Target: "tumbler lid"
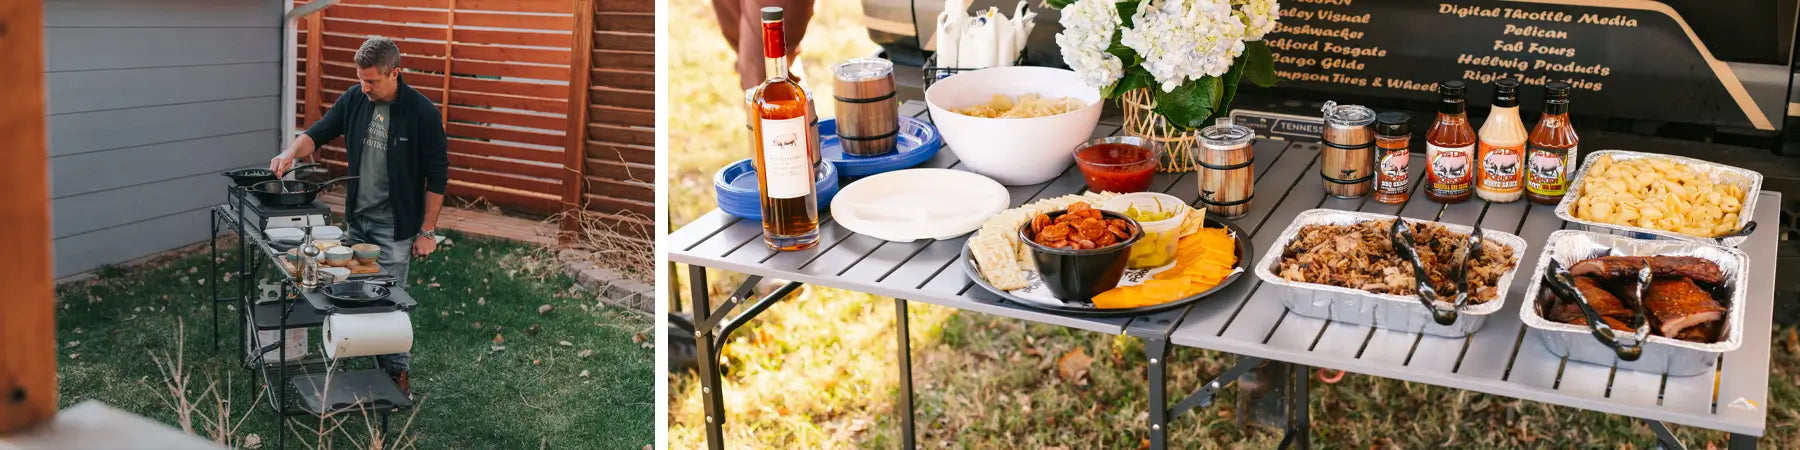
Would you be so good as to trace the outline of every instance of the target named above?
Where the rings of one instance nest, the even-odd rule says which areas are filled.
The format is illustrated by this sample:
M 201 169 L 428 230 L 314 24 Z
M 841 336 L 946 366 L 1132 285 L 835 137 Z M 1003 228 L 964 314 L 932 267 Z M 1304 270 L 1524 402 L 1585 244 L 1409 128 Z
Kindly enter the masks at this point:
M 1327 101 L 1322 109 L 1326 122 L 1334 127 L 1349 128 L 1366 126 L 1375 121 L 1376 115 L 1372 109 L 1359 105 L 1340 105 L 1333 101 Z
M 833 65 L 833 72 L 837 80 L 849 82 L 871 80 L 889 77 L 893 74 L 893 64 L 890 60 L 875 58 L 855 58 Z
M 1231 118 L 1224 117 L 1216 120 L 1214 125 L 1200 130 L 1199 135 L 1204 145 L 1216 147 L 1234 147 L 1246 144 L 1254 138 L 1254 130 L 1248 127 L 1234 124 Z

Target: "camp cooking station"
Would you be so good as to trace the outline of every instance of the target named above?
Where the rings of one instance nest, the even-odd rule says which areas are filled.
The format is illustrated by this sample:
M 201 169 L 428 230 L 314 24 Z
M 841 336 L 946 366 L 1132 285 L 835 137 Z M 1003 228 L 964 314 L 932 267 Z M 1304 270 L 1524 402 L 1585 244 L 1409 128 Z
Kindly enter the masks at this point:
M 1166 448 L 1168 420 L 1213 403 L 1217 390 L 1265 362 L 1288 366 L 1284 383 L 1287 425 L 1283 446 L 1308 444 L 1307 385 L 1311 367 L 1327 368 L 1621 415 L 1645 420 L 1665 448 L 1684 448 L 1664 424 L 1669 423 L 1729 432 L 1731 448 L 1751 448 L 1765 431 L 1777 232 L 1763 226 L 1737 248 L 1749 255 L 1747 297 L 1742 346 L 1718 359 L 1715 373 L 1678 377 L 1565 360 L 1548 352 L 1537 331 L 1522 325 L 1518 308 L 1529 303 L 1523 297 L 1549 233 L 1571 227 L 1553 213 L 1554 207 L 1520 202 L 1490 204 L 1479 200 L 1447 205 L 1431 201 L 1416 188 L 1408 203 L 1390 206 L 1367 199 L 1333 199 L 1317 186 L 1319 144 L 1260 139 L 1254 144 L 1255 200 L 1248 215 L 1232 221 L 1251 234 L 1254 261 L 1261 260 L 1282 230 L 1302 211 L 1320 208 L 1377 213 L 1470 226 L 1516 234 L 1528 241 L 1502 310 L 1491 315 L 1484 326 L 1468 338 L 1449 338 L 1339 323 L 1291 314 L 1272 289 L 1259 289 L 1261 281 L 1250 276 L 1191 306 L 1130 318 L 1089 318 L 1058 315 L 1012 303 L 976 286 L 962 268 L 965 236 L 940 241 L 890 242 L 852 233 L 822 214 L 820 246 L 805 251 L 775 252 L 763 245 L 761 224 L 714 210 L 668 236 L 670 261 L 689 264 L 690 311 L 694 312 L 708 447 L 723 448 L 723 398 L 718 353 L 732 332 L 805 283 L 894 297 L 901 390 L 899 402 L 904 448 L 913 448 L 914 431 L 906 305 L 907 300 L 1107 334 L 1125 333 L 1144 340 L 1148 365 L 1149 421 L 1144 425 L 1153 448 Z M 1237 354 L 1237 363 L 1195 393 L 1166 393 L 1167 357 L 1171 344 Z M 1085 190 L 1081 172 L 1072 165 L 1053 181 L 1033 186 L 1007 186 L 1013 206 Z M 1150 189 L 1195 202 L 1200 197 L 1193 173 L 1157 173 Z M 708 295 L 707 268 L 749 274 L 749 279 L 725 300 L 717 303 Z M 763 278 L 792 280 L 762 299 L 748 298 Z M 960 168 L 954 151 L 942 151 L 920 167 Z M 922 101 L 902 104 L 901 114 L 929 120 Z M 1119 133 L 1117 117 L 1102 119 L 1094 137 Z M 1755 210 L 1756 222 L 1777 223 L 1777 207 Z M 1762 205 L 1780 205 L 1779 192 L 1751 192 Z M 1408 166 L 1415 181 L 1426 164 L 1416 152 Z M 726 316 L 745 302 L 753 302 L 736 316 Z
M 285 448 L 287 416 L 322 416 L 341 413 L 371 413 L 379 416 L 382 435 L 386 435 L 388 414 L 410 408 L 413 402 L 382 369 L 374 368 L 374 357 L 332 359 L 328 357 L 297 355 L 289 348 L 306 349 L 309 341 L 290 342 L 290 332 L 304 340 L 308 329 L 321 333 L 328 317 L 337 314 L 369 314 L 412 310 L 418 304 L 402 287 L 390 287 L 386 299 L 356 307 L 341 307 L 317 289 L 303 289 L 299 278 L 284 268 L 285 251 L 295 246 L 271 242 L 263 230 L 281 227 L 307 228 L 329 224 L 331 212 L 318 200 L 297 206 L 275 206 L 262 202 L 245 187 L 229 186 L 225 204 L 212 207 L 209 286 L 211 292 L 213 347 L 218 351 L 219 304 L 235 305 L 241 352 L 225 352 L 250 373 L 253 389 L 263 388 L 270 410 L 278 414 L 276 448 Z M 235 267 L 224 267 L 235 280 L 230 296 L 221 296 L 220 272 L 226 263 L 219 255 L 219 240 L 222 229 L 238 235 Z M 352 274 L 351 280 L 376 281 L 393 279 L 384 271 L 371 274 Z M 258 284 L 264 265 L 271 267 L 272 279 Z

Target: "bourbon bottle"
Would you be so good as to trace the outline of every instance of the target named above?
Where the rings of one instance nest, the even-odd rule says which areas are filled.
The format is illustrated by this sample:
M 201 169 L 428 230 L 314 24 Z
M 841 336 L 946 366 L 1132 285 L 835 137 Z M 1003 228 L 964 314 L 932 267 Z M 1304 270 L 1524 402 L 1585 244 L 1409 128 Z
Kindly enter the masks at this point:
M 1476 135 L 1467 118 L 1465 101 L 1466 85 L 1461 81 L 1448 81 L 1441 84 L 1438 89 L 1440 96 L 1438 115 L 1427 134 L 1427 145 L 1426 196 L 1434 201 L 1447 204 L 1465 202 L 1472 196 L 1473 175 L 1470 166 L 1474 159 L 1477 141 Z
M 779 251 L 801 250 L 816 246 L 819 237 L 814 155 L 818 154 L 818 139 L 809 133 L 809 94 L 789 76 L 783 28 L 783 9 L 778 7 L 761 8 L 764 49 L 769 78 L 756 88 L 751 100 L 754 119 L 755 154 L 753 160 L 758 174 L 765 245 Z

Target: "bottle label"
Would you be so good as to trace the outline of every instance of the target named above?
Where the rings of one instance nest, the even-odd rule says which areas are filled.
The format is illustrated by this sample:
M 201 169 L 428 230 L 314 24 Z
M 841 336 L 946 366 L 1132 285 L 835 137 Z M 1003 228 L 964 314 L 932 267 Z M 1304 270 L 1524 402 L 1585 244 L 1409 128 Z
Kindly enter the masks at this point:
M 764 180 L 763 196 L 781 199 L 802 197 L 813 193 L 814 187 L 809 149 L 810 145 L 807 122 L 803 116 L 798 118 L 774 120 L 766 119 L 761 120 L 761 168 Z
M 1529 154 L 1527 180 L 1527 189 L 1535 194 L 1543 196 L 1558 196 L 1566 194 L 1569 180 L 1569 169 L 1574 167 L 1574 159 L 1577 154 L 1577 148 L 1573 147 L 1563 150 L 1547 149 L 1532 145 Z
M 1521 163 L 1524 145 L 1508 146 L 1494 146 L 1482 141 L 1480 148 L 1481 161 L 1480 184 L 1482 188 L 1489 191 L 1510 192 L 1517 192 L 1522 188 Z
M 1471 186 L 1471 176 L 1469 165 L 1475 145 L 1448 148 L 1428 144 L 1429 183 L 1428 187 L 1436 196 L 1459 196 L 1468 193 Z
M 1399 195 L 1407 193 L 1409 158 L 1409 152 L 1405 149 L 1384 149 L 1381 158 L 1377 164 L 1378 169 L 1377 180 L 1377 192 L 1385 194 Z

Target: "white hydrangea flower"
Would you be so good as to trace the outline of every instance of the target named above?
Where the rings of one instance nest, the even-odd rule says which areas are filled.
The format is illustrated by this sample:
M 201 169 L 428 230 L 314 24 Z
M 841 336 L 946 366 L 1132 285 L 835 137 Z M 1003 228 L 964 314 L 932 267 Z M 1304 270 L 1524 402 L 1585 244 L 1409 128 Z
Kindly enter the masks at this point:
M 1280 6 L 1277 0 L 1232 0 L 1240 7 L 1234 12 L 1245 25 L 1245 41 L 1255 41 L 1263 39 L 1266 34 L 1274 29 L 1279 18 Z
M 1060 49 L 1065 63 L 1078 74 L 1087 85 L 1097 88 L 1103 88 L 1117 81 L 1123 74 L 1123 65 L 1120 59 L 1106 51 L 1110 45 L 1112 36 L 1122 22 L 1114 0 L 1079 0 L 1063 8 L 1060 20 L 1063 30 L 1054 37 Z
M 1144 0 L 1134 18 L 1134 27 L 1122 31 L 1122 44 L 1131 48 L 1145 59 L 1144 66 L 1165 92 L 1170 92 L 1185 82 L 1210 76 L 1221 76 L 1231 69 L 1233 61 L 1244 50 L 1245 23 L 1236 17 L 1230 0 Z

